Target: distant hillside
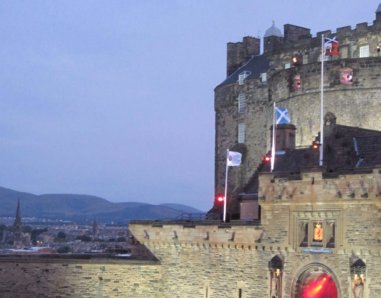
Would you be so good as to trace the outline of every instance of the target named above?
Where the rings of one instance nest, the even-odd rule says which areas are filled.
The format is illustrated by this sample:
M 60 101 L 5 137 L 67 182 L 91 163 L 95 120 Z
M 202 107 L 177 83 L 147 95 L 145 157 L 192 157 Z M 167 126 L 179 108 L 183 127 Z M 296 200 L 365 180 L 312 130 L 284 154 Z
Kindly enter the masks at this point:
M 105 222 L 126 222 L 130 220 L 137 219 L 157 220 L 164 219 L 175 219 L 180 217 L 185 213 L 203 213 L 200 211 L 191 207 L 179 204 L 166 204 L 156 205 L 134 202 L 127 202 L 115 203 L 96 196 L 87 195 L 65 194 L 52 194 L 36 195 L 0 187 L 0 217 L 11 216 L 15 216 L 17 201 L 20 200 L 21 208 L 21 213 L 23 217 L 31 217 L 80 221 L 91 221 L 95 220 Z
M 181 212 L 188 213 L 200 213 L 201 211 L 192 207 L 180 204 L 171 203 L 167 203 L 165 204 L 161 204 L 158 206 L 162 206 L 170 208 L 181 211 Z

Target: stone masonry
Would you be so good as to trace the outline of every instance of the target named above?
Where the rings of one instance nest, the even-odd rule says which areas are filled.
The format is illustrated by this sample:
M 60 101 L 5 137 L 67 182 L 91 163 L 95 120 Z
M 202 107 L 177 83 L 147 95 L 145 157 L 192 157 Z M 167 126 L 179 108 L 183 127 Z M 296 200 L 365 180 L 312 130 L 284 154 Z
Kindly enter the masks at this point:
M 374 24 L 360 23 L 352 30 L 350 26 L 337 28 L 336 32 L 328 31 L 320 32 L 313 38 L 308 29 L 288 24 L 284 26 L 284 37 L 265 36 L 264 54 L 251 56 L 248 60 L 246 54 L 252 47 L 252 43 L 248 43 L 248 51 L 242 49 L 249 37 L 236 44 L 242 54 L 240 59 L 230 53 L 234 43 L 228 43 L 228 64 L 229 68 L 227 79 L 215 88 L 216 145 L 215 158 L 215 193 L 224 193 L 226 149 L 243 152 L 243 163 L 241 167 L 232 170 L 229 176 L 228 199 L 229 211 L 233 215 L 238 213 L 238 194 L 242 193 L 266 152 L 270 149 L 270 130 L 273 120 L 273 103 L 288 108 L 292 123 L 296 126 L 296 146 L 308 146 L 320 131 L 320 102 L 321 36 L 334 37 L 340 42 L 340 56 L 327 56 L 324 65 L 324 113 L 331 112 L 336 114 L 338 124 L 381 130 L 381 122 L 379 118 L 381 111 L 381 77 L 380 73 L 381 59 L 381 21 L 380 12 L 377 12 Z M 345 68 L 353 70 L 353 82 L 349 85 L 340 84 L 340 71 Z M 242 144 L 238 142 L 238 124 L 245 124 L 245 140 Z M 238 101 L 240 94 L 244 94 L 246 99 L 246 108 L 244 112 L 238 110 Z M 292 87 L 294 75 L 300 76 L 301 84 L 300 89 L 294 91 Z M 270 64 L 265 69 L 255 60 L 259 57 L 265 57 Z M 242 83 L 239 82 L 239 76 L 245 73 L 251 74 Z M 291 59 L 294 55 L 298 55 L 298 64 L 293 65 Z M 232 65 L 238 65 L 233 72 Z
M 224 297 L 228 298 L 269 297 L 271 284 L 271 272 L 270 261 L 276 256 L 282 260 L 282 298 L 296 298 L 299 277 L 306 273 L 321 270 L 329 274 L 335 282 L 339 298 L 352 297 L 352 286 L 353 274 L 351 263 L 353 259 L 360 259 L 366 264 L 364 298 L 380 297 L 381 293 L 379 278 L 381 271 L 381 179 L 380 168 L 370 172 L 344 175 L 328 179 L 323 177 L 320 171 L 303 172 L 301 179 L 293 180 L 278 178 L 266 173 L 260 175 L 260 204 L 262 208 L 262 222 L 239 222 L 221 223 L 214 221 L 186 222 L 150 222 L 138 221 L 130 223 L 130 229 L 136 240 L 147 247 L 159 261 L 80 259 L 36 256 L 5 256 L 0 259 L 0 291 L 4 297 L 53 297 L 169 297 L 187 298 L 200 297 L 205 298 Z M 300 246 L 304 231 L 300 229 L 300 223 L 310 223 L 317 220 L 322 221 L 325 235 L 330 236 L 332 223 L 335 227 L 334 244 L 328 248 L 328 236 L 323 241 L 322 247 Z M 313 232 L 310 225 L 307 233 Z M 307 242 L 313 238 L 308 234 Z

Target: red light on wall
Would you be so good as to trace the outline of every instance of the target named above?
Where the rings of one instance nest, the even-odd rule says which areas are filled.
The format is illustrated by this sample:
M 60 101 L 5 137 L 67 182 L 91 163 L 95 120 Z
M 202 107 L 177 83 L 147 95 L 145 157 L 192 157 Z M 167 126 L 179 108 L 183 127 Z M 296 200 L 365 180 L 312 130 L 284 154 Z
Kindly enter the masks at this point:
M 291 62 L 293 66 L 298 66 L 302 64 L 302 60 L 303 58 L 301 54 L 294 54 L 291 58 Z
M 328 297 L 333 298 L 337 298 L 337 289 L 335 283 L 330 275 L 323 273 L 323 274 L 316 278 L 314 278 L 310 280 L 305 284 L 304 284 L 300 297 L 303 298 L 323 298 Z
M 315 150 L 319 149 L 320 145 L 320 142 L 316 141 L 314 141 L 311 146 L 311 148 Z
M 215 198 L 215 202 L 218 204 L 219 204 L 223 203 L 225 198 L 224 195 L 220 194 L 217 194 Z
M 264 157 L 264 162 L 270 162 L 271 160 L 271 155 L 270 154 L 266 154 Z

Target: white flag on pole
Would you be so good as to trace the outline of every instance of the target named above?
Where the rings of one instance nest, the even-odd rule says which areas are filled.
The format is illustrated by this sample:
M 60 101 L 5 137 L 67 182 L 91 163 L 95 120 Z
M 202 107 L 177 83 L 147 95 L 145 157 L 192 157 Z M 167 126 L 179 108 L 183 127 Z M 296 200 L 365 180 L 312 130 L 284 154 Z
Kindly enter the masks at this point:
M 242 154 L 238 152 L 230 151 L 228 151 L 227 160 L 227 166 L 240 166 L 241 162 Z

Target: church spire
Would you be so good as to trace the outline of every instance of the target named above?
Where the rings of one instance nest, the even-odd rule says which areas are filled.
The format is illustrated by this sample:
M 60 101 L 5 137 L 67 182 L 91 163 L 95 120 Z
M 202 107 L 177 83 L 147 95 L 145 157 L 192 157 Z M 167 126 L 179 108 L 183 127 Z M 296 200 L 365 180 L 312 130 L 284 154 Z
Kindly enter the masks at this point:
M 14 225 L 15 229 L 20 228 L 21 230 L 21 224 L 22 226 L 21 219 L 20 204 L 20 200 L 18 200 L 17 204 L 15 220 Z
M 20 201 L 19 199 L 17 203 L 16 214 L 15 219 L 13 227 L 13 243 L 14 247 L 19 248 L 21 248 L 22 244 L 22 227 L 21 216 L 20 205 Z

